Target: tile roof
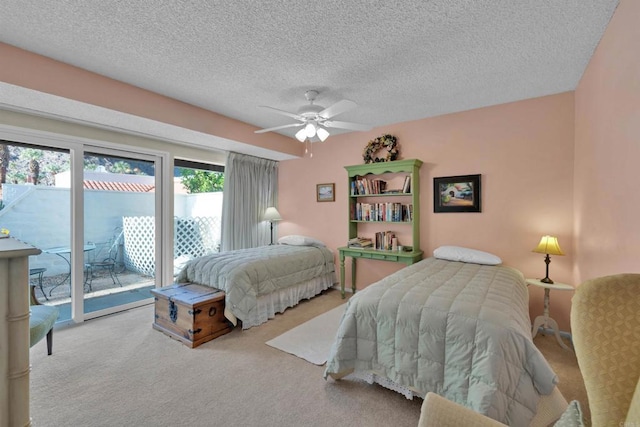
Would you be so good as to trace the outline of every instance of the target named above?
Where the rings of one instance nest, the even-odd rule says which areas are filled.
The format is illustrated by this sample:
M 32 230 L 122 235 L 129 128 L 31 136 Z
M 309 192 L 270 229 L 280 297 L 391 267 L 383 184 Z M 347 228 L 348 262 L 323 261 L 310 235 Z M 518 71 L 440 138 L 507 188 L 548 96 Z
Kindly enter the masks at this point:
M 131 192 L 155 192 L 155 185 L 134 183 L 118 182 L 97 181 L 89 180 L 84 180 L 84 188 L 94 190 L 112 191 Z

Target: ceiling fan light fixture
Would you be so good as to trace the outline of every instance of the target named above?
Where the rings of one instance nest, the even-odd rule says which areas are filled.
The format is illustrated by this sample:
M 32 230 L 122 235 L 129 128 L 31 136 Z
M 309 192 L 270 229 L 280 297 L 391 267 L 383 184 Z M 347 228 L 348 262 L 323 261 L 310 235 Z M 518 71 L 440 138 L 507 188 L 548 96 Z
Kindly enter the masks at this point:
M 304 128 L 306 136 L 309 138 L 311 138 L 316 135 L 316 128 L 314 124 L 315 123 L 309 122 Z
M 296 139 L 301 142 L 304 142 L 307 137 L 305 128 L 301 128 L 295 135 Z
M 321 142 L 323 142 L 327 139 L 330 134 L 327 130 L 321 127 L 319 127 L 317 131 L 317 135 Z
M 292 118 L 298 122 L 294 123 L 262 129 L 256 130 L 255 133 L 262 133 L 297 127 L 302 128 L 295 133 L 295 138 L 301 142 L 325 141 L 330 135 L 328 128 L 334 128 L 359 131 L 367 131 L 371 129 L 371 126 L 362 124 L 342 121 L 336 121 L 332 119 L 333 117 L 355 108 L 356 104 L 354 101 L 343 99 L 333 104 L 326 108 L 320 105 L 314 103 L 316 98 L 319 94 L 317 90 L 309 90 L 304 94 L 309 104 L 301 107 L 294 113 L 267 106 L 261 106 L 274 112 Z

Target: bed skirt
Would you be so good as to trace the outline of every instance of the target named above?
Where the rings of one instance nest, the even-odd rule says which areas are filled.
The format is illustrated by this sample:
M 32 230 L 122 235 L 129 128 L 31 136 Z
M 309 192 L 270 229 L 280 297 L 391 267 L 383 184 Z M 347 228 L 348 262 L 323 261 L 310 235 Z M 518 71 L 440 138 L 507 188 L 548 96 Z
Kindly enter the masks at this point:
M 251 311 L 248 318 L 242 320 L 242 329 L 246 329 L 266 322 L 270 319 L 274 318 L 277 313 L 282 313 L 288 308 L 295 306 L 302 300 L 312 298 L 327 289 L 332 287 L 336 282 L 335 272 L 331 272 L 305 282 L 261 296 L 257 300 L 257 305 L 255 309 Z M 237 318 L 227 309 L 225 309 L 225 315 L 232 323 L 237 324 Z

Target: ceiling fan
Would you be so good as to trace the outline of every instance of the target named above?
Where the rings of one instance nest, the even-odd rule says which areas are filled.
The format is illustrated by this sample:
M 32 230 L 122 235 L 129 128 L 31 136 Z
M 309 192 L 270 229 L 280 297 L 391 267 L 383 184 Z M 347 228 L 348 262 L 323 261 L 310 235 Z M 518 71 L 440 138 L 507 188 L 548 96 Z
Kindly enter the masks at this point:
M 309 90 L 305 92 L 305 98 L 309 101 L 309 105 L 302 106 L 297 113 L 293 113 L 267 106 L 260 106 L 300 121 L 296 123 L 258 130 L 254 133 L 263 133 L 287 128 L 298 127 L 302 128 L 294 135 L 301 143 L 316 136 L 321 141 L 325 141 L 330 134 L 327 128 L 332 128 L 362 131 L 370 130 L 371 126 L 362 124 L 340 121 L 330 120 L 331 118 L 354 108 L 358 105 L 354 101 L 344 99 L 326 108 L 313 103 L 320 92 L 314 90 Z

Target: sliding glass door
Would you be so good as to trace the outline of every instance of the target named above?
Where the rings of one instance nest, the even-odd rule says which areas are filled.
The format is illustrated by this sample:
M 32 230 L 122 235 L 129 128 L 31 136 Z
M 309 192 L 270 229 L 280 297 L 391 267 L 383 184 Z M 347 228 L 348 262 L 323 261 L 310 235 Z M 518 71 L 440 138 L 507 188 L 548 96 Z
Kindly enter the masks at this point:
M 0 126 L 0 227 L 9 229 L 12 236 L 41 249 L 42 255 L 29 257 L 30 283 L 35 286 L 35 296 L 42 303 L 56 305 L 60 308 L 59 323 L 73 323 L 153 302 L 149 289 L 171 280 L 172 269 L 163 270 L 163 259 L 171 260 L 174 251 L 162 247 L 163 238 L 169 234 L 170 225 L 163 224 L 162 213 L 169 211 L 169 201 L 162 194 L 162 175 L 167 176 L 168 154 L 105 143 L 103 147 L 79 138 L 52 136 L 44 133 L 10 129 Z
M 151 299 L 150 289 L 155 288 L 156 268 L 156 232 L 157 222 L 156 160 L 151 156 L 138 155 L 134 157 L 118 151 L 99 149 L 93 147 L 84 152 L 83 167 L 84 235 L 82 247 L 83 255 L 83 279 L 84 313 L 104 313 L 138 305 Z
M 60 319 L 67 320 L 71 318 L 70 303 L 72 277 L 71 272 L 71 189 L 69 183 L 71 153 L 69 149 L 42 146 L 0 139 L 0 227 L 8 229 L 12 237 L 42 249 L 41 255 L 29 257 L 29 279 L 34 291 L 34 297 L 42 303 L 60 306 Z

